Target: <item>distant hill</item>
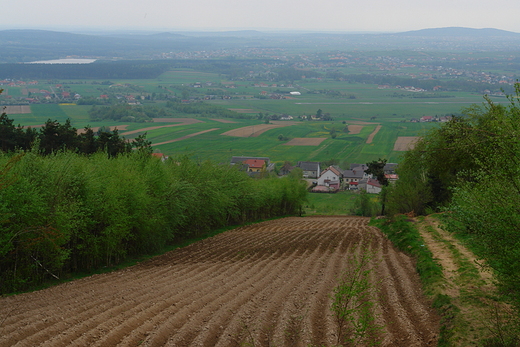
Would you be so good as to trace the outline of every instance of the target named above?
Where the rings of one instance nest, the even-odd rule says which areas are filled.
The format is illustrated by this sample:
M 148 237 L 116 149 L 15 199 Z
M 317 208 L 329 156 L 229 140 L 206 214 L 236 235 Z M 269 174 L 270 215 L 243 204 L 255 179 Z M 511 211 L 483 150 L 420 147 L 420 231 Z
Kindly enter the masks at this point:
M 200 36 L 209 37 L 256 37 L 269 35 L 265 33 L 255 30 L 236 30 L 234 31 L 202 31 L 198 32 L 194 31 L 190 32 L 180 32 L 190 36 L 195 36 L 202 37 Z
M 442 37 L 440 36 L 449 37 L 520 37 L 520 33 L 491 28 L 476 29 L 472 28 L 458 27 L 447 27 L 443 28 L 434 28 L 403 32 L 393 35 L 404 36 L 412 36 L 435 37 Z

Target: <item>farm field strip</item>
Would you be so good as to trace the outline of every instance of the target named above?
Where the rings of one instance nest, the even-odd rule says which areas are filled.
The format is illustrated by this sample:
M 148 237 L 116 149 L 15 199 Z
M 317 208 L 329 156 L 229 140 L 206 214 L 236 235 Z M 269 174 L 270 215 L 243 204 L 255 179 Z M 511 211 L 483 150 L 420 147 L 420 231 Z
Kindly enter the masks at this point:
M 396 151 L 406 151 L 410 150 L 414 148 L 415 144 L 420 138 L 421 137 L 413 136 L 399 136 L 396 141 L 395 141 L 393 150 Z
M 171 143 L 179 141 L 186 139 L 202 134 L 221 129 L 219 128 L 210 128 L 212 129 L 205 130 L 187 135 L 183 136 L 179 138 L 167 141 L 152 144 L 151 146 L 155 146 L 164 144 Z
M 379 131 L 382 127 L 382 125 L 378 125 L 375 129 L 368 137 L 366 141 L 366 144 L 371 144 L 375 136 Z
M 171 118 L 171 120 L 168 118 L 158 118 L 158 120 L 154 120 L 154 122 L 180 122 L 176 124 L 171 124 L 167 125 L 159 126 L 148 127 L 136 130 L 128 131 L 124 133 L 120 134 L 123 136 L 129 135 L 141 132 L 144 132 L 157 129 L 173 127 L 187 125 L 204 122 L 196 119 L 175 118 Z
M 8 106 L 3 106 L 6 108 L 2 110 L 8 115 L 15 114 L 30 114 L 31 112 L 30 106 L 28 105 L 12 105 Z
M 412 259 L 396 250 L 377 228 L 368 226 L 368 219 L 360 217 L 292 217 L 241 227 L 154 258 L 129 268 L 111 273 L 93 276 L 40 291 L 0 298 L 0 346 L 126 346 L 131 345 L 152 346 L 234 346 L 253 341 L 257 345 L 332 345 L 336 343 L 336 329 L 330 309 L 332 291 L 340 274 L 349 266 L 349 255 L 359 257 L 365 247 L 377 253 L 373 260 L 373 280 L 381 283 L 374 310 L 378 322 L 384 326 L 382 336 L 383 346 L 419 346 L 434 345 L 438 331 L 438 318 L 432 311 L 422 294 Z
M 276 128 L 284 127 L 299 124 L 296 122 L 273 122 L 269 124 L 261 124 L 243 127 L 235 129 L 222 133 L 221 135 L 241 137 L 257 137 L 263 133 L 269 130 Z
M 363 128 L 363 126 L 361 125 L 348 125 L 349 135 L 352 135 L 359 134 Z
M 322 142 L 328 138 L 294 138 L 290 140 L 284 145 L 291 146 L 317 146 L 321 145 Z

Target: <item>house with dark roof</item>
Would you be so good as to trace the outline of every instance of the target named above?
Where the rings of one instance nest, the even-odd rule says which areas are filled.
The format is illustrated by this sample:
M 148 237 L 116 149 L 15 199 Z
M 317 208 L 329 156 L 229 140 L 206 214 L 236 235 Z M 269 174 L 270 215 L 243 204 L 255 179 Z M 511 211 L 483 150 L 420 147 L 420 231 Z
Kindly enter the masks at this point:
M 291 165 L 291 163 L 287 161 L 286 161 L 279 170 L 279 173 L 277 173 L 281 176 L 289 175 L 296 166 Z
M 363 180 L 365 173 L 363 172 L 365 171 L 360 168 L 355 168 L 351 170 L 344 170 L 342 176 L 343 185 L 349 189 L 352 190 L 357 190 L 358 188 L 358 182 L 362 180 Z
M 320 169 L 320 163 L 318 162 L 298 161 L 297 167 L 301 168 L 303 172 L 303 177 L 306 178 L 318 178 L 321 172 Z
M 383 169 L 385 174 L 395 174 L 395 172 L 397 168 L 398 164 L 396 163 L 386 163 Z
M 366 173 L 365 170 L 367 170 L 368 166 L 364 164 L 351 164 L 350 166 L 350 170 L 344 170 L 343 173 L 343 180 L 344 186 L 348 186 L 352 182 L 360 182 L 361 180 L 365 180 L 373 176 L 371 175 Z M 353 187 L 353 188 L 357 189 L 357 186 Z

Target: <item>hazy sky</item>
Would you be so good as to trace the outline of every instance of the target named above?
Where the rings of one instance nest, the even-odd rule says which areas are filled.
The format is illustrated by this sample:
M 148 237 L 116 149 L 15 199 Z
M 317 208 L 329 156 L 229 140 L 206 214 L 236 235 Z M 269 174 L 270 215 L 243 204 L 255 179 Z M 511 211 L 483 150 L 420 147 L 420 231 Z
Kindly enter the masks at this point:
M 496 28 L 520 33 L 520 1 L 516 0 L 441 0 L 431 1 L 409 0 L 302 0 L 255 0 L 141 0 L 0 0 L 1 12 L 0 28 L 32 28 L 49 29 L 92 28 L 170 30 L 191 30 L 282 29 L 336 31 L 374 31 L 393 32 L 452 26 L 479 28 Z

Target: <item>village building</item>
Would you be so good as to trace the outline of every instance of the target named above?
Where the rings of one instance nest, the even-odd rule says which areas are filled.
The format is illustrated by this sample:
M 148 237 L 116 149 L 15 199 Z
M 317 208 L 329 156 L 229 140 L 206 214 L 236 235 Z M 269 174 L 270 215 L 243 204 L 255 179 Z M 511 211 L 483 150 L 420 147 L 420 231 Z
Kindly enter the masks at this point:
M 358 185 L 358 189 L 362 189 L 366 191 L 367 193 L 376 194 L 380 193 L 382 189 L 381 185 L 376 179 L 372 178 L 368 178 L 368 179 L 360 181 Z
M 320 176 L 317 181 L 317 186 L 324 186 L 334 190 L 338 190 L 340 189 L 342 173 L 339 169 L 333 166 L 329 166 L 329 167 L 321 172 Z
M 318 162 L 298 161 L 297 167 L 301 168 L 303 172 L 303 177 L 306 178 L 318 178 L 321 172 L 320 169 L 320 163 Z
M 231 160 L 230 165 L 234 166 L 237 165 L 239 169 L 248 173 L 251 177 L 256 177 L 262 173 L 269 173 L 273 171 L 275 167 L 275 163 L 271 163 L 269 157 L 255 157 L 237 156 L 233 156 Z

